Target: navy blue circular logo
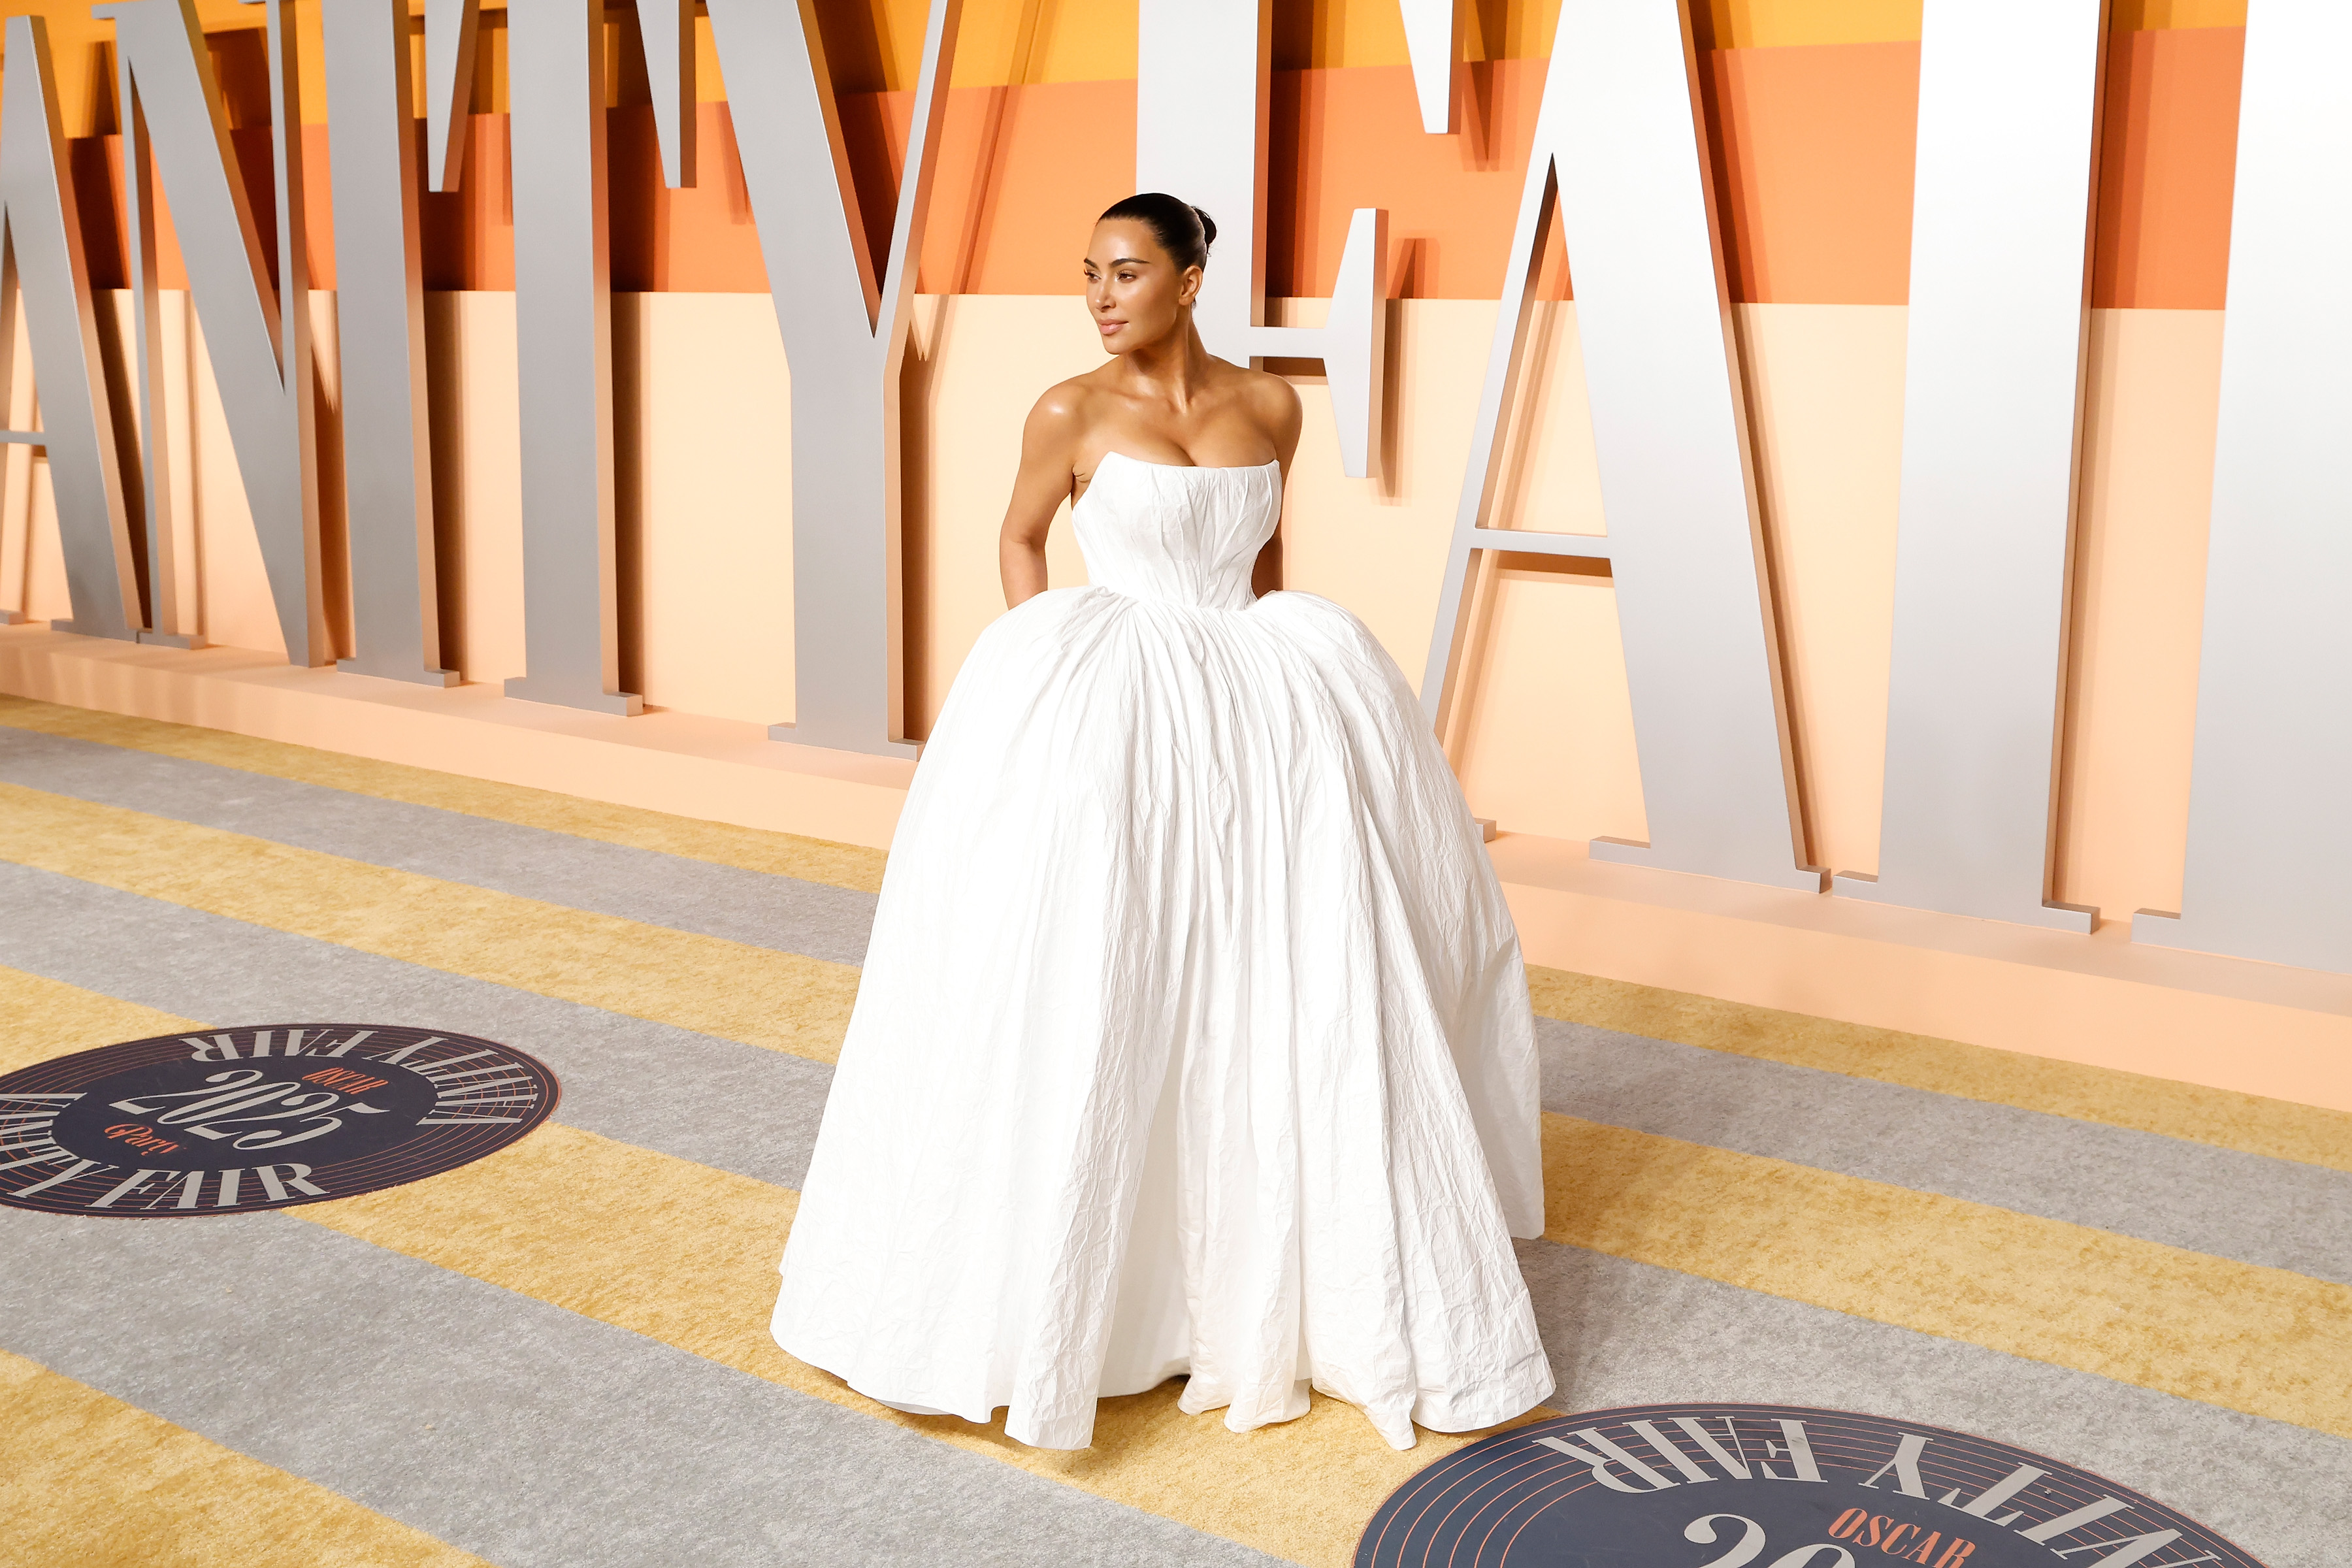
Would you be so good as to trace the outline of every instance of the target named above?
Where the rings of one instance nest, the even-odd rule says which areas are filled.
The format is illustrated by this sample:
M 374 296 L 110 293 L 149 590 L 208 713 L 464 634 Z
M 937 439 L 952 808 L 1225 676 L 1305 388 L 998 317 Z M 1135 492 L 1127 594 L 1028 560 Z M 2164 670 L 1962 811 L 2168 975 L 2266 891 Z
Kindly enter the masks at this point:
M 1818 1408 L 1749 1405 L 1661 1405 L 1600 1411 L 1536 1423 L 1474 1444 L 1421 1471 L 1381 1508 L 1360 1542 L 1356 1568 L 1870 1568 L 1906 1563 L 1927 1568 L 2177 1568 L 2189 1563 L 2262 1568 L 2254 1559 L 2217 1534 L 2147 1497 L 2056 1459 L 1942 1427 Z
M 59 1057 L 0 1077 L 0 1205 L 47 1212 L 128 1217 L 180 1217 L 291 1206 L 401 1184 L 468 1163 L 521 1138 L 551 1112 L 561 1089 L 547 1066 L 513 1047 L 470 1037 L 389 1026 L 311 1025 L 246 1026 L 131 1041 Z

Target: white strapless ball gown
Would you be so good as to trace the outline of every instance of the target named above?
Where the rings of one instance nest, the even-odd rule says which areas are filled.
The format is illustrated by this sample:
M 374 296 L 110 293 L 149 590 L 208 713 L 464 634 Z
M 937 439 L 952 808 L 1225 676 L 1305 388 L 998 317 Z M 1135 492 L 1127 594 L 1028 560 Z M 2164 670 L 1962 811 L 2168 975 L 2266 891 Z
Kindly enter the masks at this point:
M 1349 611 L 1306 593 L 1251 596 L 1249 574 L 1280 512 L 1279 468 L 1182 468 L 1111 456 L 1073 512 L 1094 585 L 1045 591 L 996 620 L 975 644 L 924 750 L 893 843 L 859 992 L 786 1252 L 772 1331 L 782 1349 L 886 1404 L 984 1421 L 1006 1405 L 1009 1436 L 1045 1448 L 1088 1446 L 1098 1396 L 1134 1394 L 1186 1373 L 1185 1412 L 1223 1409 L 1236 1432 L 1304 1415 L 1313 1388 L 1361 1407 L 1389 1443 L 1494 1425 L 1540 1403 L 1554 1385 L 1510 1238 L 1542 1231 L 1538 1074 L 1525 973 L 1512 921 L 1455 781 L 1396 664 Z

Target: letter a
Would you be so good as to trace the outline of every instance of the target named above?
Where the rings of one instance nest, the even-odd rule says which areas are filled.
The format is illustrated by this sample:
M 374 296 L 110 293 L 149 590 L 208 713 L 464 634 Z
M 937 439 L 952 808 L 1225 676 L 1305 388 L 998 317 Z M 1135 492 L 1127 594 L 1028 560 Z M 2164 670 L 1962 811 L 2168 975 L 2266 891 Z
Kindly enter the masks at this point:
M 47 449 L 73 617 L 58 629 L 130 640 L 142 619 L 127 512 L 74 189 L 68 167 L 45 18 L 16 16 L 7 21 L 5 79 L 0 80 L 0 375 L 13 363 L 16 291 L 21 287 L 43 426 L 37 440 Z M 8 432 L 8 440 L 25 440 L 26 433 Z
M 1475 552 L 1533 552 L 1612 561 L 1650 842 L 1594 841 L 1594 858 L 1819 891 L 1822 873 L 1803 868 L 1801 819 L 1771 617 L 1745 413 L 1709 182 L 1699 142 L 1690 39 L 1681 6 L 1652 0 L 1569 0 L 1561 6 L 1422 692 L 1442 735 L 1449 729 L 1469 626 L 1464 601 Z M 1502 422 L 1514 399 L 1532 314 L 1534 285 L 1555 195 L 1571 266 L 1608 533 L 1605 539 L 1489 526 L 1501 486 Z

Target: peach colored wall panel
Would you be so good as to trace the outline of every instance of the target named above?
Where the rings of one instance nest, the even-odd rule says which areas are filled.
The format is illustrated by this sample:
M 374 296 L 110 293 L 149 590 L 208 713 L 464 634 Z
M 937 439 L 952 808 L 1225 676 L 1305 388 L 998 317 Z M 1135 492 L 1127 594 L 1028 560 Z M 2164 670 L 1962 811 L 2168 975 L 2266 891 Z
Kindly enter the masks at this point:
M 765 293 L 618 295 L 614 301 L 615 401 L 635 405 L 635 439 L 621 451 L 621 546 L 625 635 L 634 622 L 635 658 L 624 655 L 624 686 L 656 706 L 758 724 L 791 721 L 793 715 L 789 374 L 772 303 Z
M 2116 34 L 2110 45 L 2102 137 L 2094 269 L 2094 304 L 2114 308 L 2218 310 L 2224 304 L 2244 33 L 2243 27 L 2198 27 Z
M 886 843 L 906 768 L 769 743 L 763 725 L 792 717 L 789 378 L 719 78 L 705 73 L 699 186 L 663 190 L 642 86 L 622 71 L 610 121 L 625 661 L 657 712 L 626 722 L 505 701 L 494 683 L 524 672 L 510 181 L 500 26 L 488 30 L 461 190 L 423 198 L 439 591 L 447 658 L 474 685 L 446 694 L 288 668 L 198 321 L 167 291 L 163 349 L 187 584 L 206 653 L 91 644 L 28 626 L 0 633 L 7 688 L 790 831 Z M 2342 1060 L 2352 981 L 1911 911 L 1875 910 L 1596 864 L 1570 840 L 1647 835 L 1612 583 L 1603 569 L 1503 553 L 1478 584 L 1456 753 L 1473 807 L 1507 830 L 1494 849 L 1538 962 L 2286 1096 L 2352 1105 Z M 1911 0 L 1707 0 L 1701 70 L 1811 847 L 1837 870 L 1877 868 L 1918 51 Z M 2234 0 L 2118 0 L 2109 49 L 2094 242 L 2094 303 L 2060 807 L 2058 894 L 2117 915 L 2179 903 L 2242 33 Z M 1392 0 L 1334 0 L 1279 15 L 1269 120 L 1267 320 L 1319 320 L 1354 207 L 1391 211 L 1390 384 L 1380 480 L 1341 477 L 1322 377 L 1294 374 L 1307 416 L 1284 517 L 1286 584 L 1346 605 L 1414 677 L 1423 668 L 1551 32 L 1547 0 L 1473 7 L 1467 87 L 1462 132 L 1422 133 Z M 1131 188 L 1135 154 L 1134 8 L 975 0 L 947 115 L 905 380 L 905 666 L 910 732 L 925 734 L 973 641 L 1002 610 L 995 545 L 1024 416 L 1045 386 L 1101 363 L 1074 267 L 1094 214 Z M 1502 525 L 1593 532 L 1606 526 L 1568 272 L 1555 247 L 1506 445 Z M 903 160 L 918 0 L 827 0 L 828 25 L 860 38 L 836 61 L 861 205 L 883 219 Z M 109 333 L 123 341 L 121 143 L 85 0 L 34 0 L 76 24 L 69 153 Z M 67 613 L 55 516 L 40 459 L 19 449 L 0 476 L 0 600 L 43 617 Z M 251 32 L 215 42 L 247 190 L 268 190 L 268 125 L 253 97 Z M 327 351 L 333 268 L 324 126 L 305 125 L 310 260 Z M 1086 580 L 1066 513 L 1047 546 L 1055 585 Z M 231 0 L 203 0 L 208 26 L 257 19 Z M 182 282 L 165 213 L 163 283 Z
M 1602 836 L 1644 843 L 1649 838 L 1613 587 L 1606 577 L 1582 574 L 1559 558 L 1505 554 L 1485 571 L 1476 591 L 1472 700 L 1460 722 L 1457 765 L 1474 813 L 1496 820 L 1502 831 L 1581 841 Z
M 1593 430 L 1575 306 L 1567 300 L 1538 301 L 1526 348 L 1527 360 L 1518 403 L 1502 436 L 1501 480 L 1494 526 L 1552 532 L 1602 534 L 1607 532 Z M 1478 383 L 1466 384 L 1456 395 L 1475 397 Z
M 71 606 L 54 500 L 45 459 L 32 465 L 24 547 L 22 610 L 29 620 L 71 619 Z
M 1384 479 L 1348 479 L 1341 472 L 1328 390 L 1318 375 L 1296 378 L 1306 411 L 1301 444 L 1291 471 L 1283 523 L 1286 586 L 1330 597 L 1359 616 L 1416 686 L 1423 668 L 1471 433 L 1471 415 L 1495 319 L 1493 301 L 1403 300 L 1391 303 L 1388 339 L 1394 416 L 1384 443 Z M 1318 325 L 1324 300 L 1268 301 L 1276 324 Z
M 2123 921 L 2140 908 L 2178 910 L 2186 847 L 2207 536 L 2213 478 L 2222 329 L 2220 311 L 2133 310 L 2094 312 L 2083 499 L 2077 528 L 2075 589 L 2057 879 L 2061 897 Z
M 429 292 L 425 297 L 425 325 L 433 389 L 434 496 L 444 662 L 471 682 L 489 684 L 524 674 L 520 435 L 514 296 L 510 292 Z
M 1906 311 L 1898 306 L 1753 304 L 1738 307 L 1736 321 L 1749 376 L 1759 489 L 1776 569 L 1784 662 L 1810 838 L 1815 861 L 1836 871 L 1876 871 L 1892 630 Z

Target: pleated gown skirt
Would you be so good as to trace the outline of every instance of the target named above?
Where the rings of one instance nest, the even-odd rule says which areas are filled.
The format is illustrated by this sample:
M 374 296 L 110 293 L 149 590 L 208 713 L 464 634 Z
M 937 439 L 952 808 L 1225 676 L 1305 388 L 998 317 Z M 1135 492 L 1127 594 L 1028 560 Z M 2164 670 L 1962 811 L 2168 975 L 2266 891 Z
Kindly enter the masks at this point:
M 1512 921 L 1457 785 L 1395 663 L 1348 611 L 1304 593 L 1250 598 L 1247 573 L 1279 510 L 1279 469 L 1176 468 L 1107 458 L 1076 512 L 1095 586 L 1045 592 L 995 621 L 967 659 L 924 752 L 895 837 L 861 984 L 786 1253 L 772 1330 L 782 1348 L 884 1403 L 988 1422 L 1003 1407 L 1010 1436 L 1043 1447 L 1087 1447 L 1099 1396 L 1136 1394 L 1185 1373 L 1184 1411 L 1223 1410 L 1236 1432 L 1303 1415 L 1311 1388 L 1360 1406 L 1388 1442 L 1493 1425 L 1541 1402 L 1553 1384 L 1511 1240 L 1543 1229 L 1537 1070 L 1524 970 Z

